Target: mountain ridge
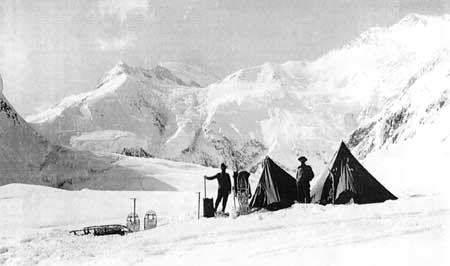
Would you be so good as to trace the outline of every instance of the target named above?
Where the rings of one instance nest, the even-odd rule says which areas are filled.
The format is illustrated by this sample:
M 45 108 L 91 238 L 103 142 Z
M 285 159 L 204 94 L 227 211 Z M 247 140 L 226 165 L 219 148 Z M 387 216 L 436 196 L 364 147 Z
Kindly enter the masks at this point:
M 172 89 L 170 93 L 159 93 L 160 87 L 156 86 L 154 98 L 165 107 L 154 112 L 162 114 L 161 134 L 141 134 L 152 138 L 153 144 L 146 147 L 151 154 L 168 159 L 179 160 L 217 166 L 223 160 L 237 169 L 251 168 L 266 155 L 276 157 L 291 169 L 295 169 L 296 157 L 301 154 L 307 155 L 315 168 L 321 169 L 328 160 L 336 143 L 352 134 L 369 120 L 381 113 L 388 104 L 396 100 L 421 77 L 421 71 L 432 71 L 433 60 L 439 61 L 450 43 L 450 38 L 442 34 L 444 29 L 450 29 L 449 16 L 429 17 L 413 14 L 406 17 L 398 23 L 384 28 L 376 27 L 370 29 L 339 49 L 332 50 L 314 61 L 291 61 L 281 64 L 266 63 L 262 65 L 239 70 L 203 88 L 183 87 Z M 79 144 L 75 135 L 73 144 L 79 147 L 93 144 Z M 105 126 L 100 130 L 117 130 Z M 89 129 L 90 135 L 98 129 Z M 128 132 L 129 127 L 119 129 Z M 133 135 L 138 131 L 129 130 Z M 74 112 L 68 117 L 75 117 Z

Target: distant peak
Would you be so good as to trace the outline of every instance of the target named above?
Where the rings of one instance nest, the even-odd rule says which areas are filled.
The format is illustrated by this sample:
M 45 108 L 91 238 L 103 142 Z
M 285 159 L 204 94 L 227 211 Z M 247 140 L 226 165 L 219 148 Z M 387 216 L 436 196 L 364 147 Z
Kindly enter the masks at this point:
M 115 68 L 117 68 L 123 70 L 123 71 L 128 73 L 132 72 L 133 68 L 122 60 L 121 60 L 116 64 Z
M 398 23 L 395 25 L 406 26 L 415 26 L 419 25 L 426 26 L 429 20 L 429 17 L 422 15 L 414 13 L 412 13 L 407 15 Z
M 125 74 L 130 75 L 136 72 L 135 68 L 129 65 L 122 60 L 120 60 L 109 72 L 108 70 L 107 76 L 116 76 L 121 74 Z
M 116 65 L 116 66 L 123 67 L 128 67 L 130 66 L 123 61 L 124 60 L 119 60 L 117 64 Z
M 165 80 L 169 80 L 176 83 L 177 84 L 183 86 L 189 86 L 183 80 L 178 77 L 167 68 L 163 66 L 160 63 L 150 70 L 153 72 L 157 79 L 161 80 L 161 81 Z

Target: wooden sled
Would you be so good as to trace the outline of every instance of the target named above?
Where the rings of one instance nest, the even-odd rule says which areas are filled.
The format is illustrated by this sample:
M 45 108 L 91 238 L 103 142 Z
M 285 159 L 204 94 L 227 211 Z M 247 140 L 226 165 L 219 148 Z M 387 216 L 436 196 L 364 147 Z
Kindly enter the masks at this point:
M 87 235 L 91 234 L 95 236 L 112 235 L 117 234 L 122 236 L 128 233 L 132 233 L 132 230 L 125 226 L 117 224 L 113 224 L 109 225 L 104 225 L 94 226 L 84 227 L 83 229 L 70 231 L 70 233 L 72 233 L 75 235 Z

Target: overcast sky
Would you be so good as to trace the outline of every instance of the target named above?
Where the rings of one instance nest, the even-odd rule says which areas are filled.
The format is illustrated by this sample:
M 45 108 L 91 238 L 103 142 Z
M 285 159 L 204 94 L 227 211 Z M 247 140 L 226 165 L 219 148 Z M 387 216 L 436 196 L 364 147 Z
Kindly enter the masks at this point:
M 222 76 L 242 68 L 269 62 L 282 62 L 290 60 L 308 60 L 316 58 L 334 48 L 338 48 L 372 26 L 390 26 L 410 12 L 435 15 L 450 13 L 450 0 L 286 0 L 280 1 L 266 0 L 48 0 L 0 0 L 0 69 L 5 85 L 5 94 L 23 116 L 34 113 L 58 102 L 62 97 L 92 89 L 102 75 L 121 59 L 132 65 L 150 67 L 162 61 L 178 61 L 203 66 Z

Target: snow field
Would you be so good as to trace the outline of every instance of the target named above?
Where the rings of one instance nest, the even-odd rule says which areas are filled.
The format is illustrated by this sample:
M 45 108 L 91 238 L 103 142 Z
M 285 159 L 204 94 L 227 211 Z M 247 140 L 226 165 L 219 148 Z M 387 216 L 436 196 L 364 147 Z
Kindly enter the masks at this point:
M 68 191 L 32 185 L 12 184 L 0 187 L 0 264 L 9 265 L 151 265 L 271 265 L 283 263 L 290 266 L 293 262 L 312 265 L 375 265 L 395 263 L 401 265 L 445 265 L 448 261 L 449 233 L 450 199 L 444 194 L 402 196 L 396 201 L 389 201 L 380 204 L 329 206 L 296 204 L 288 209 L 272 212 L 261 211 L 234 219 L 226 218 L 197 219 L 198 196 L 196 192 L 201 190 L 203 196 L 203 174 L 213 175 L 219 170 L 191 164 L 155 159 L 122 157 L 117 163 L 135 170 L 175 187 L 179 191 L 96 191 L 92 190 Z M 67 232 L 84 226 L 116 223 L 125 224 L 126 217 L 132 210 L 132 197 L 137 198 L 137 211 L 143 225 L 143 216 L 147 210 L 155 210 L 158 216 L 158 228 L 123 236 L 73 236 Z M 217 181 L 207 181 L 207 197 L 216 197 Z M 253 191 L 260 175 L 251 175 Z M 227 210 L 231 211 L 234 202 L 230 196 Z
M 284 263 L 288 265 L 294 262 L 302 264 L 315 265 L 372 265 L 396 263 L 400 265 L 445 265 L 448 260 L 450 209 L 447 199 L 439 195 L 402 198 L 396 201 L 389 201 L 381 204 L 328 206 L 295 204 L 292 208 L 275 212 L 262 211 L 235 219 L 227 218 L 196 219 L 194 201 L 182 192 L 116 192 L 82 191 L 78 192 L 60 191 L 48 188 L 13 184 L 0 189 L 1 209 L 4 214 L 5 198 L 9 198 L 9 203 L 27 198 L 26 194 L 14 193 L 18 191 L 34 194 L 34 200 L 27 202 L 34 211 L 44 216 L 54 214 L 55 218 L 34 220 L 26 225 L 35 227 L 21 236 L 1 236 L 0 263 L 7 265 L 227 265 L 250 265 L 254 264 L 269 265 Z M 68 233 L 67 229 L 77 228 L 83 224 L 114 222 L 124 223 L 124 218 L 132 207 L 130 196 L 139 197 L 138 206 L 139 213 L 145 210 L 144 201 L 153 207 L 163 222 L 155 229 L 122 236 L 91 237 L 75 236 Z M 68 203 L 56 204 L 52 202 L 63 199 Z M 14 217 L 21 218 L 28 211 L 23 211 Z M 72 217 L 59 222 L 57 217 Z M 42 204 L 35 201 L 47 198 Z

